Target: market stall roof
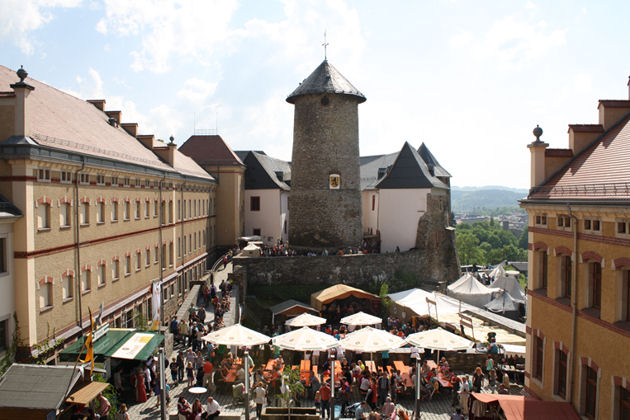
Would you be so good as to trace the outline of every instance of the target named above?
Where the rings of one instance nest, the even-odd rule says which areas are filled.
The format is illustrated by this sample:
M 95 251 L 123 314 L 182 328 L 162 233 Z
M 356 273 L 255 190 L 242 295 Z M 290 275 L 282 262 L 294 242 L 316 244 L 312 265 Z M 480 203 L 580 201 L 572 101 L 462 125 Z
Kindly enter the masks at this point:
M 243 326 L 240 324 L 233 324 L 233 325 L 219 329 L 219 330 L 212 332 L 203 337 L 202 340 L 218 345 L 235 346 L 251 346 L 265 344 L 271 340 L 271 337 L 265 335 Z
M 302 308 L 308 311 L 317 312 L 317 310 L 311 306 L 307 304 L 293 299 L 289 299 L 271 307 L 270 308 L 272 314 L 277 315 L 281 314 L 289 310 L 297 307 Z
M 341 299 L 345 299 L 351 296 L 361 299 L 380 300 L 379 297 L 371 293 L 343 284 L 337 284 L 326 289 L 316 292 L 311 295 L 311 305 L 318 310 L 321 310 L 323 305 L 327 304 L 335 300 Z
M 356 326 L 375 325 L 379 325 L 384 321 L 380 318 L 360 311 L 352 315 L 347 316 L 343 318 L 341 318 L 340 323 L 343 324 Z
M 276 336 L 271 339 L 273 344 L 283 349 L 298 351 L 316 351 L 314 350 L 324 351 L 338 345 L 338 340 L 332 336 L 323 332 L 315 330 L 306 326 L 299 329 L 294 330 L 287 333 Z
M 57 410 L 66 397 L 67 388 L 72 389 L 81 375 L 80 370 L 70 366 L 51 366 L 20 364 L 16 363 L 11 365 L 0 381 L 0 407 L 17 408 L 22 408 L 34 410 Z
M 517 312 L 519 309 L 519 305 L 521 302 L 514 298 L 508 291 L 505 290 L 500 292 L 492 301 L 483 306 L 494 313 Z
M 94 341 L 94 356 L 109 357 L 140 360 L 145 360 L 151 355 L 164 339 L 163 335 L 150 332 L 138 332 L 132 329 L 115 329 L 111 328 L 102 337 Z M 75 360 L 79 355 L 83 346 L 84 338 L 79 340 L 62 350 L 61 355 L 63 360 Z M 121 350 L 119 354 L 117 350 Z
M 506 420 L 526 420 L 530 419 L 543 420 L 576 420 L 580 419 L 571 404 L 567 402 L 549 401 L 544 401 L 532 398 L 527 398 L 523 396 L 498 394 L 472 393 L 473 397 L 483 403 L 489 403 L 497 401 L 503 411 Z
M 404 343 L 403 339 L 384 330 L 376 329 L 368 326 L 355 331 L 345 336 L 339 343 L 344 350 L 356 351 L 369 353 L 395 349 L 401 347 Z
M 480 307 L 490 302 L 493 290 L 487 287 L 477 280 L 475 278 L 471 273 L 465 273 L 462 277 L 452 284 L 447 287 L 447 294 L 457 299 L 475 306 Z
M 69 396 L 66 400 L 66 402 L 73 404 L 87 405 L 99 395 L 103 391 L 107 388 L 110 384 L 106 382 L 91 382 L 86 385 Z
M 526 297 L 525 293 L 523 289 L 519 283 L 518 279 L 512 276 L 503 275 L 496 278 L 494 282 L 487 287 L 494 289 L 502 289 L 509 293 L 513 298 L 522 303 L 526 302 Z

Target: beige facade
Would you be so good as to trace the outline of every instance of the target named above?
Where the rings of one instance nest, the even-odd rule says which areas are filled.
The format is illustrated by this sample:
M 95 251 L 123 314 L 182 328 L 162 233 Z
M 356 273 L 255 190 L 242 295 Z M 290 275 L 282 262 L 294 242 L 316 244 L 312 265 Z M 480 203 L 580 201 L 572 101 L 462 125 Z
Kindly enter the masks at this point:
M 600 124 L 569 125 L 569 149 L 550 149 L 540 138 L 542 131 L 538 128 L 533 132 L 538 139 L 529 145 L 531 156 L 531 191 L 522 204 L 529 214 L 529 258 L 526 377 L 525 386 L 530 393 L 546 400 L 569 401 L 584 419 L 621 419 L 630 417 L 630 360 L 625 351 L 630 345 L 630 175 L 630 140 L 630 100 L 618 101 L 600 101 Z
M 233 246 L 238 243 L 238 238 L 244 235 L 244 207 L 245 203 L 244 182 L 245 167 L 241 165 L 203 165 L 204 168 L 215 177 L 217 181 L 216 192 L 216 217 L 217 221 L 216 240 L 217 246 L 228 247 Z
M 183 298 L 191 282 L 199 279 L 206 269 L 206 260 L 214 248 L 216 181 L 193 161 L 176 150 L 175 145 L 155 141 L 153 136 L 138 136 L 136 124 L 119 124 L 121 113 L 104 111 L 105 101 L 84 102 L 31 79 L 9 85 L 12 91 L 0 100 L 0 190 L 24 215 L 14 223 L 14 302 L 24 355 L 33 354 L 35 346 L 53 337 L 71 341 L 89 322 L 89 310 L 96 316 L 103 307 L 103 319 L 118 327 L 135 325 L 140 312 L 150 323 L 160 305 Z M 18 78 L 8 69 L 0 67 L 0 90 L 8 90 L 7 81 Z M 156 283 L 163 301 L 158 303 L 152 289 Z M 24 115 L 27 121 L 11 122 L 11 116 Z M 47 108 L 56 109 L 56 113 L 44 113 Z

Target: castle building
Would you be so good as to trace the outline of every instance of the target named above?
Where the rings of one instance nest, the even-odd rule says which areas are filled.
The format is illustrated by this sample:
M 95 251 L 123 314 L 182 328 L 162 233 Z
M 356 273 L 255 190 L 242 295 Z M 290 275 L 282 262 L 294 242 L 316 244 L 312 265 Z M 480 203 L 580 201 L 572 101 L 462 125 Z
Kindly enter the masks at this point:
M 217 180 L 216 191 L 216 245 L 223 248 L 232 247 L 238 243 L 238 238 L 244 234 L 244 208 L 245 203 L 244 186 L 245 165 L 219 135 L 193 135 L 179 148 L 180 152 L 194 160 Z
M 599 100 L 599 120 L 597 124 L 569 124 L 569 148 L 554 149 L 540 139 L 543 129 L 534 128 L 535 141 L 528 145 L 531 153 L 531 190 L 520 205 L 527 210 L 529 219 L 527 349 L 525 384 L 528 392 L 546 400 L 569 401 L 584 419 L 630 419 L 630 360 L 625 352 L 630 345 L 630 100 Z
M 288 205 L 291 219 L 289 226 L 289 243 L 293 248 L 332 249 L 349 246 L 358 247 L 362 241 L 359 157 L 358 105 L 366 100 L 364 96 L 325 59 L 287 98 L 287 102 L 295 105 L 291 179 L 291 188 Z
M 214 248 L 214 200 L 216 181 L 191 159 L 177 150 L 172 138 L 169 143 L 156 140 L 153 135 L 139 135 L 137 123 L 122 123 L 121 111 L 105 111 L 105 100 L 84 101 L 30 78 L 22 68 L 17 74 L 6 67 L 0 68 L 0 192 L 22 215 L 13 222 L 12 255 L 5 253 L 14 283 L 11 297 L 19 329 L 20 351 L 23 357 L 36 356 L 40 346 L 52 339 L 68 342 L 76 338 L 89 324 L 88 310 L 98 316 L 100 307 L 102 319 L 117 327 L 133 327 L 143 317 L 151 322 L 172 311 L 184 296 L 190 283 L 200 278 L 206 268 L 206 260 Z

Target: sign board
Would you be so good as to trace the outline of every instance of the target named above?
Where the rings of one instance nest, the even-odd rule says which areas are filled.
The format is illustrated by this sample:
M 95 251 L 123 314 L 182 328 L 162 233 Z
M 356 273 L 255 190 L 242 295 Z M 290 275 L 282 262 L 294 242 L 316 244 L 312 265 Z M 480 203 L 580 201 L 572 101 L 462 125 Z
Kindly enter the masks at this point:
M 154 336 L 153 334 L 143 333 L 135 333 L 117 350 L 113 353 L 111 357 L 115 358 L 126 359 L 132 360 L 151 340 Z
M 329 189 L 340 189 L 340 175 L 338 174 L 330 174 L 329 177 Z

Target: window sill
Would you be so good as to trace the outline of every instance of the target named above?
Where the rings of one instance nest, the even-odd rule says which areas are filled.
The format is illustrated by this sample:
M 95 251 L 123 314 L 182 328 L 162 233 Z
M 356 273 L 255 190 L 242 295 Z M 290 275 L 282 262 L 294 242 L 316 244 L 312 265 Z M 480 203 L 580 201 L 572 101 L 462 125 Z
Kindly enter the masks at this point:
M 136 267 L 135 272 L 137 272 L 141 271 L 141 268 L 137 268 Z
M 124 222 L 128 222 L 131 220 L 128 218 L 123 219 Z
M 111 223 L 117 223 L 118 221 L 118 219 L 113 219 L 112 218 Z
M 624 330 L 630 331 L 630 321 L 618 321 L 613 323 L 614 326 Z
M 89 223 L 84 223 L 80 224 L 80 227 L 88 227 L 90 226 Z
M 548 292 L 546 288 L 539 288 L 534 290 L 535 292 L 546 297 L 548 296 Z
M 112 282 L 116 282 L 120 280 L 120 278 L 118 277 L 116 278 L 114 278 L 113 277 Z
M 584 313 L 590 316 L 595 318 L 600 319 L 601 313 L 600 309 L 589 307 L 590 308 L 585 308 L 581 310 Z
M 38 232 L 47 232 L 51 230 L 51 228 L 47 227 L 40 227 L 42 228 L 38 228 Z
M 47 306 L 43 308 L 40 308 L 40 314 L 50 311 L 53 309 L 53 306 Z
M 63 225 L 62 227 L 61 225 L 59 229 L 62 230 L 67 230 L 71 228 L 71 226 L 69 225 Z
M 106 286 L 106 283 L 101 283 L 103 284 L 99 284 L 98 287 L 97 285 L 98 289 L 100 289 Z
M 62 302 L 64 304 L 68 303 L 69 302 L 73 301 L 73 297 L 66 297 L 68 298 L 64 298 Z
M 125 273 L 125 277 L 127 277 L 131 276 L 131 273 Z
M 97 223 L 95 224 L 99 225 L 103 225 L 106 223 L 103 221 L 97 221 Z
M 571 306 L 571 303 L 570 298 L 566 297 L 560 297 L 556 299 L 557 302 L 567 306 Z
M 91 289 L 86 290 L 82 291 L 82 295 L 85 295 L 91 292 Z

